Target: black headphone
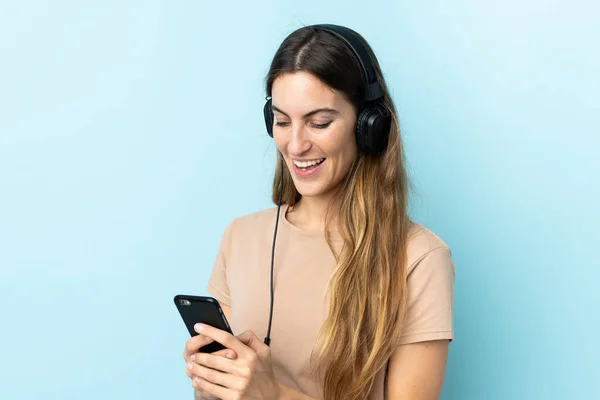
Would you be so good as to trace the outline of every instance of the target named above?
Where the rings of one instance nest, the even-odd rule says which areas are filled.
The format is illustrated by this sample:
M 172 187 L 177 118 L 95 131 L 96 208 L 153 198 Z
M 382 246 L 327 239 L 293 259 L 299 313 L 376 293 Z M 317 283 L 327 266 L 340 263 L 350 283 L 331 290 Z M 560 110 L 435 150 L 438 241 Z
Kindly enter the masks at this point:
M 378 153 L 384 150 L 387 146 L 391 124 L 391 115 L 385 106 L 378 100 L 382 98 L 384 94 L 382 86 L 375 72 L 375 63 L 363 41 L 348 28 L 343 26 L 330 24 L 319 24 L 310 26 L 326 31 L 341 39 L 353 53 L 361 68 L 365 91 L 365 105 L 358 113 L 355 132 L 357 146 L 360 151 L 367 153 Z M 272 99 L 269 96 L 263 110 L 266 127 L 269 136 L 273 137 L 273 122 Z
M 387 146 L 391 124 L 391 114 L 379 100 L 384 94 L 382 86 L 375 72 L 374 61 L 362 40 L 349 29 L 343 26 L 328 24 L 317 24 L 309 27 L 321 29 L 328 32 L 343 40 L 355 56 L 361 68 L 365 91 L 365 105 L 359 112 L 357 119 L 355 133 L 357 146 L 360 151 L 367 153 L 378 153 L 383 151 Z M 281 171 L 279 189 L 279 198 L 272 246 L 270 276 L 270 312 L 267 333 L 263 343 L 270 345 L 270 336 L 273 314 L 274 292 L 273 282 L 275 246 L 282 198 L 284 169 L 283 157 L 280 157 Z M 267 133 L 273 138 L 273 116 L 271 99 L 269 96 L 263 110 Z

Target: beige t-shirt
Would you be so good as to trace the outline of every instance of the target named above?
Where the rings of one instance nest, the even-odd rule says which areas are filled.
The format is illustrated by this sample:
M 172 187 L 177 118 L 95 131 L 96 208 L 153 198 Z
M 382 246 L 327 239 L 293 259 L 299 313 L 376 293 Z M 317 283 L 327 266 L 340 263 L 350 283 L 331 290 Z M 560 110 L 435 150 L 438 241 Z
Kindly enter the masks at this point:
M 285 218 L 287 205 L 282 205 L 277 236 L 274 264 L 274 304 L 270 346 L 275 377 L 280 383 L 318 399 L 322 399 L 321 386 L 310 374 L 310 356 L 319 331 L 327 314 L 326 286 L 335 266 L 335 260 L 322 232 L 303 230 L 293 225 Z M 270 261 L 277 208 L 274 207 L 234 219 L 225 230 L 207 289 L 221 303 L 231 307 L 231 326 L 235 335 L 247 330 L 252 330 L 262 341 L 267 333 L 270 302 Z M 412 223 L 408 246 L 408 315 L 402 335 L 398 339 L 398 345 L 430 340 L 445 339 L 453 340 L 452 316 L 454 291 L 454 266 L 449 249 L 438 236 L 418 224 Z M 386 371 L 382 369 L 377 375 L 369 400 L 386 400 L 385 385 Z M 334 246 L 341 246 L 342 242 L 338 237 Z

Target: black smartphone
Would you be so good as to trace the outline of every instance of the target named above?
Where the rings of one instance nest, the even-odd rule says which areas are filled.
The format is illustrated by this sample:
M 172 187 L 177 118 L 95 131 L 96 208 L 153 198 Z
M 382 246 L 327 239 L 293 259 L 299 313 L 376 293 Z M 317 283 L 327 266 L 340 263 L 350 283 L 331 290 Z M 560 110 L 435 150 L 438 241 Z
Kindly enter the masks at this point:
M 181 295 L 175 295 L 174 300 L 175 304 L 191 336 L 195 336 L 199 334 L 194 330 L 195 323 L 202 323 L 232 333 L 231 329 L 219 303 L 215 298 L 203 296 Z M 198 352 L 212 353 L 226 348 L 220 343 L 214 341 L 200 348 Z

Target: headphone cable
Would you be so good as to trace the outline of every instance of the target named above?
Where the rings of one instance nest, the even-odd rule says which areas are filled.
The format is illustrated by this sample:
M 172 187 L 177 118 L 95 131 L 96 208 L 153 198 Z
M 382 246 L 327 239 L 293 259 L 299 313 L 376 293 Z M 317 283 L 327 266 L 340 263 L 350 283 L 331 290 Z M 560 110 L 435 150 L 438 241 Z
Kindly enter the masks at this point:
M 270 310 L 268 327 L 267 334 L 263 342 L 268 346 L 270 345 L 270 337 L 272 321 L 273 314 L 274 294 L 274 286 L 273 282 L 274 270 L 274 256 L 278 225 L 280 213 L 280 209 L 282 201 L 283 183 L 284 170 L 283 157 L 284 156 L 280 156 L 281 166 L 281 172 L 279 190 L 279 196 L 278 203 L 276 220 L 273 239 L 271 256 L 270 277 Z

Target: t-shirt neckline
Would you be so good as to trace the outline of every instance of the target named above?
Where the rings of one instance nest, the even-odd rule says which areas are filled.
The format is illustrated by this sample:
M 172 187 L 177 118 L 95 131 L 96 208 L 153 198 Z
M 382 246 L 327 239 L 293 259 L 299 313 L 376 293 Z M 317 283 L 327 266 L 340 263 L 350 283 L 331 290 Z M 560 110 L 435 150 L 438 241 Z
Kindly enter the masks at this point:
M 281 205 L 280 216 L 280 223 L 289 230 L 295 233 L 299 234 L 303 236 L 320 238 L 325 239 L 325 232 L 321 230 L 314 230 L 304 229 L 297 226 L 291 223 L 286 217 L 289 206 L 288 202 Z M 342 240 L 338 232 L 333 230 L 331 237 L 334 240 Z

